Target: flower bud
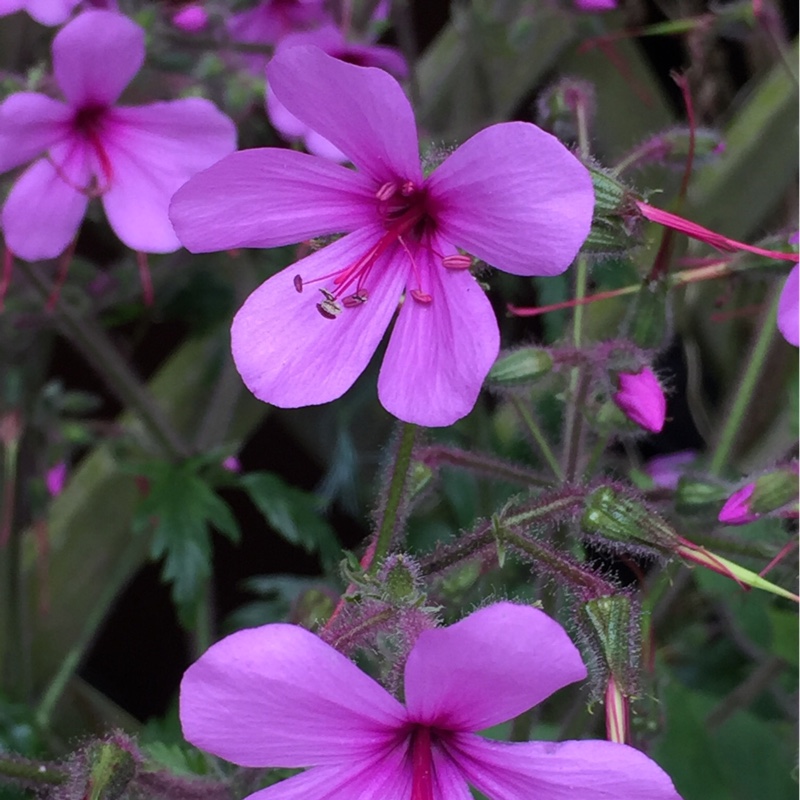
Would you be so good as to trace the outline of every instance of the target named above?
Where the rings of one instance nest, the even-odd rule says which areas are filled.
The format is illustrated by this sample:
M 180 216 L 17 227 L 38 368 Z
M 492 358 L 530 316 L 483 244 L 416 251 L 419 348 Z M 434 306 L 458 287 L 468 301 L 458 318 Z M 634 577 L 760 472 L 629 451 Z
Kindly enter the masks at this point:
M 496 360 L 487 377 L 488 382 L 504 388 L 520 386 L 534 381 L 550 372 L 554 362 L 548 351 L 542 348 L 527 347 L 503 354 Z
M 599 535 L 611 541 L 645 545 L 673 551 L 678 541 L 677 535 L 670 526 L 643 504 L 621 494 L 611 487 L 602 486 L 589 494 L 586 499 L 585 509 L 581 519 L 581 527 L 586 533 Z
M 394 604 L 413 604 L 421 597 L 420 590 L 420 573 L 418 565 L 406 555 L 402 554 L 388 556 L 381 568 L 378 578 L 386 600 Z
M 645 367 L 636 373 L 620 373 L 618 377 L 619 385 L 619 390 L 613 397 L 614 402 L 628 418 L 643 428 L 654 433 L 660 432 L 664 424 L 666 413 L 666 398 L 657 378 L 651 369 Z
M 792 502 L 797 502 L 798 495 L 797 474 L 793 469 L 783 469 L 764 475 L 740 488 L 727 499 L 719 513 L 718 520 L 726 525 L 742 525 L 758 520 L 762 514 L 773 512 Z
M 631 636 L 632 622 L 632 611 L 630 598 L 622 594 L 593 599 L 583 604 L 583 609 L 590 624 L 592 637 L 598 644 L 611 674 L 624 694 L 629 695 L 633 693 L 632 679 L 638 648 Z
M 208 14 L 201 4 L 191 3 L 184 6 L 173 15 L 172 22 L 174 26 L 187 33 L 195 33 L 200 31 L 207 27 L 209 20 Z
M 720 511 L 718 516 L 718 520 L 723 523 L 729 525 L 743 525 L 757 520 L 760 516 L 751 512 L 750 507 L 750 500 L 755 488 L 755 483 L 749 483 L 732 494 L 727 500 Z
M 697 453 L 693 450 L 686 450 L 652 458 L 648 461 L 644 468 L 645 473 L 650 477 L 656 487 L 673 490 L 677 489 L 683 472 L 697 459 Z
M 578 137 L 579 117 L 583 120 L 583 124 L 588 126 L 593 118 L 596 104 L 594 87 L 589 82 L 571 77 L 564 77 L 545 89 L 541 94 L 537 103 L 537 120 L 539 125 L 555 134 L 559 139 L 574 140 Z
M 50 468 L 47 472 L 45 478 L 45 483 L 48 494 L 53 498 L 57 497 L 63 490 L 66 483 L 68 468 L 66 463 L 61 461 Z
M 727 496 L 728 491 L 720 484 L 706 481 L 695 477 L 689 478 L 684 476 L 679 478 L 675 498 L 676 510 L 682 515 L 689 516 L 708 512 L 711 506 L 715 506 Z
M 86 797 L 92 800 L 116 800 L 123 797 L 136 772 L 136 761 L 131 753 L 127 749 L 112 741 L 92 743 L 85 751 L 87 770 L 86 782 L 87 790 Z

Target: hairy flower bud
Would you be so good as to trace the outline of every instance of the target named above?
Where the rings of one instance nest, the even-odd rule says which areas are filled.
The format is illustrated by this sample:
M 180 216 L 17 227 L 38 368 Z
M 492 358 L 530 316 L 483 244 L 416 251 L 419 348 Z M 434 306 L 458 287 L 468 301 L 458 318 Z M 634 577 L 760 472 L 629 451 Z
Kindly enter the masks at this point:
M 553 366 L 553 360 L 549 352 L 543 348 L 533 347 L 528 347 L 501 354 L 492 367 L 487 378 L 489 383 L 500 388 L 509 388 L 528 384 L 549 373 Z
M 729 525 L 745 525 L 758 519 L 759 515 L 753 513 L 750 509 L 750 500 L 755 488 L 755 483 L 749 483 L 732 494 L 727 500 L 720 511 L 718 516 L 718 520 L 723 523 Z
M 634 544 L 640 544 L 673 551 L 678 542 L 678 536 L 670 526 L 643 504 L 622 494 L 609 486 L 602 486 L 589 494 L 586 499 L 585 509 L 581 519 L 581 527 L 586 533 L 595 534 L 612 541 Z
M 642 428 L 654 433 L 660 432 L 664 425 L 666 414 L 666 397 L 656 376 L 651 369 L 645 367 L 636 373 L 620 373 L 618 377 L 619 385 L 619 390 L 613 397 L 614 402 L 623 412 L 630 419 Z
M 114 741 L 102 741 L 91 744 L 84 752 L 87 770 L 86 781 L 86 800 L 117 800 L 123 796 L 136 773 L 136 760 L 129 750 Z
M 747 524 L 758 519 L 764 514 L 778 511 L 792 502 L 796 505 L 798 497 L 797 472 L 790 468 L 775 471 L 762 476 L 740 488 L 727 499 L 719 513 L 718 520 L 726 525 L 738 525 Z
M 706 513 L 727 496 L 727 490 L 720 484 L 694 477 L 684 477 L 679 477 L 675 498 L 676 510 L 682 515 L 687 516 Z
M 588 621 L 593 640 L 597 643 L 607 666 L 617 685 L 625 695 L 629 696 L 635 692 L 634 679 L 635 663 L 638 658 L 638 643 L 632 633 L 634 628 L 639 628 L 634 623 L 631 599 L 627 595 L 619 594 L 590 600 L 583 605 L 583 610 Z

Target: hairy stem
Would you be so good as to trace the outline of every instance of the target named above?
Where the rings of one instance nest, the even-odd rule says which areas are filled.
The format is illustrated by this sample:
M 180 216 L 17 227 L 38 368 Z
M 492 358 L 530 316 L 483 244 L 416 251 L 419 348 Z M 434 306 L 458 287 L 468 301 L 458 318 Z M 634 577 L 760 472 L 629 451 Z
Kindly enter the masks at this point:
M 780 287 L 776 287 L 761 321 L 760 327 L 747 359 L 746 364 L 728 412 L 724 417 L 725 421 L 714 448 L 709 468 L 711 475 L 718 475 L 729 461 L 739 432 L 756 389 L 776 328 L 776 318 Z
M 374 553 L 367 573 L 373 576 L 388 553 L 396 531 L 399 514 L 406 492 L 417 429 L 416 425 L 403 422 L 387 493 L 387 497 L 376 541 Z

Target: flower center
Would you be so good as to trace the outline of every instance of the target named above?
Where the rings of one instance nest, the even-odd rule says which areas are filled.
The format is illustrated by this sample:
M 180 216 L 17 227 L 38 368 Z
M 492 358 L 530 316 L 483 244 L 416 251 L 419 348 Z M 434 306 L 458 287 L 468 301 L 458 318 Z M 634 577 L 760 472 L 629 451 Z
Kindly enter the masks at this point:
M 434 298 L 423 289 L 422 277 L 415 255 L 422 248 L 431 250 L 429 242 L 435 226 L 431 215 L 426 191 L 412 182 L 399 180 L 387 182 L 380 186 L 375 195 L 379 214 L 386 231 L 364 255 L 345 268 L 305 283 L 300 275 L 294 275 L 294 287 L 300 293 L 307 284 L 332 281 L 333 286 L 320 289 L 324 299 L 316 307 L 324 318 L 335 319 L 346 308 L 358 308 L 368 301 L 367 281 L 377 260 L 392 246 L 397 244 L 404 250 L 411 264 L 416 288 L 407 289 L 408 295 L 415 301 L 424 305 L 430 304 Z M 444 256 L 437 254 L 445 267 L 452 269 L 463 269 L 470 267 L 471 259 L 467 256 L 456 255 Z
M 99 185 L 95 176 L 89 186 L 75 186 L 78 190 L 90 196 L 99 196 L 109 189 L 113 176 L 113 170 L 111 162 L 103 144 L 101 135 L 103 119 L 107 111 L 107 107 L 100 105 L 88 105 L 77 109 L 73 121 L 73 126 L 76 134 L 88 142 L 97 157 L 102 175 L 102 185 Z M 56 166 L 62 178 L 72 185 L 72 182 L 63 174 L 64 170 Z

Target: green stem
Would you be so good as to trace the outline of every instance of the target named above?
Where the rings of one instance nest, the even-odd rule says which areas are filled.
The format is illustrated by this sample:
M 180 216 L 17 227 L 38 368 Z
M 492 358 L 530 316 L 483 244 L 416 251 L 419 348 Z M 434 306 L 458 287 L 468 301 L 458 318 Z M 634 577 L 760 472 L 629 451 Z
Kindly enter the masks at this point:
M 559 481 L 563 480 L 563 473 L 556 457 L 538 425 L 530 412 L 525 405 L 519 398 L 512 396 L 510 401 L 526 426 L 529 432 L 538 446 L 541 454 Z
M 571 388 L 571 402 L 569 408 L 569 422 L 566 428 L 566 433 L 564 449 L 566 462 L 563 473 L 565 482 L 571 483 L 575 481 L 580 458 L 583 427 L 583 416 L 582 409 L 586 400 L 589 386 L 588 375 L 578 366 L 573 371 L 575 386 Z
M 767 310 L 761 319 L 761 325 L 748 357 L 743 373 L 713 452 L 709 467 L 710 474 L 718 476 L 729 461 L 737 437 L 756 389 L 776 328 L 776 318 L 779 295 L 779 287 L 775 288 Z
M 403 423 L 387 496 L 386 504 L 384 509 L 372 559 L 367 574 L 373 576 L 388 553 L 395 532 L 399 514 L 408 480 L 417 428 L 415 424 Z
M 5 778 L 15 781 L 37 785 L 61 785 L 69 779 L 65 771 L 49 766 L 46 762 L 38 762 L 0 754 L 0 779 Z
M 190 452 L 153 397 L 120 355 L 102 327 L 67 304 L 62 296 L 56 310 L 56 322 L 60 331 L 82 354 L 106 382 L 111 391 L 129 408 L 139 416 L 169 456 L 177 460 L 188 458 Z M 34 265 L 21 262 L 22 269 L 44 298 L 49 296 L 49 287 Z

